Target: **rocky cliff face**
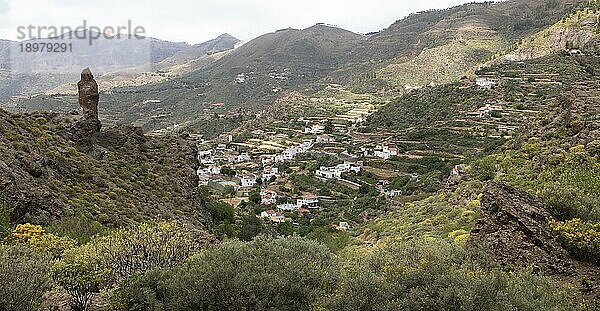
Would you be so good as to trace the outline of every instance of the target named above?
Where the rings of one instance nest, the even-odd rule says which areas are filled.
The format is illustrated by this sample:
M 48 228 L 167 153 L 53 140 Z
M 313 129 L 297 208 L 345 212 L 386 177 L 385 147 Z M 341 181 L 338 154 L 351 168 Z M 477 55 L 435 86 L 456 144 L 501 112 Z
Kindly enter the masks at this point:
M 525 38 L 522 43 L 518 48 L 502 57 L 501 61 L 521 61 L 533 59 L 546 56 L 552 53 L 573 49 L 579 49 L 585 52 L 589 52 L 588 44 L 597 38 L 599 13 L 588 9 L 584 9 L 568 17 L 546 29 L 528 38 Z
M 530 267 L 541 272 L 552 274 L 570 274 L 574 272 L 574 266 L 567 253 L 554 239 L 548 227 L 547 220 L 550 216 L 541 203 L 533 196 L 503 183 L 489 183 L 483 194 L 481 210 L 481 217 L 473 228 L 469 243 L 485 247 L 494 260 L 505 266 Z
M 204 201 L 197 187 L 195 143 L 178 137 L 146 137 L 139 128 L 120 126 L 109 128 L 78 140 L 73 139 L 78 116 L 52 113 L 12 114 L 0 110 L 0 195 L 5 197 L 9 207 L 13 208 L 12 219 L 20 222 L 29 221 L 44 224 L 52 224 L 68 218 L 79 217 L 97 221 L 106 226 L 126 225 L 157 218 L 176 219 L 190 222 L 199 227 L 203 226 L 205 219 Z

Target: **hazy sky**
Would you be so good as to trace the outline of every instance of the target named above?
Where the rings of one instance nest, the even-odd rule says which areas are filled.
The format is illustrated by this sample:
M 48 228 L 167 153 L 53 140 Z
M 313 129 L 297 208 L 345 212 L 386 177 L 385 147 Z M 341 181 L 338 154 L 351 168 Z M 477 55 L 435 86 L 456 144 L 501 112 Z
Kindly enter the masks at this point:
M 93 25 L 102 28 L 109 26 L 126 26 L 129 19 L 134 26 L 143 26 L 148 36 L 173 41 L 185 41 L 189 43 L 199 43 L 215 37 L 225 32 L 246 41 L 265 33 L 288 27 L 299 28 L 306 28 L 318 22 L 333 24 L 346 29 L 363 33 L 380 30 L 387 27 L 395 21 L 411 13 L 428 9 L 445 8 L 474 0 L 332 0 L 172 0 L 156 0 L 140 1 L 118 0 L 0 0 L 0 38 L 15 40 L 18 34 L 17 27 L 30 25 L 59 27 L 64 26 L 76 27 L 82 25 L 84 18 L 88 26 Z

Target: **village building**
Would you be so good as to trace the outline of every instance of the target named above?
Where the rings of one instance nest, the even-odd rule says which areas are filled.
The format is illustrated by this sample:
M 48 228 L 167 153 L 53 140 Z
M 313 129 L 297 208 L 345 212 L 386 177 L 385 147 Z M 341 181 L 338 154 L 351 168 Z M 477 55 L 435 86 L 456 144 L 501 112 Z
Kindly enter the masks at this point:
M 395 148 L 386 146 L 377 146 L 374 151 L 374 156 L 377 157 L 387 160 L 391 158 L 393 156 L 397 156 L 399 151 Z
M 313 195 L 309 195 L 298 199 L 296 204 L 298 208 L 305 207 L 309 209 L 319 209 L 319 201 L 317 197 Z
M 244 73 L 241 73 L 237 75 L 235 80 L 237 84 L 245 83 L 246 77 Z
M 317 144 L 330 143 L 335 142 L 335 138 L 333 136 L 326 134 L 321 135 L 317 136 L 315 140 Z
M 475 82 L 478 87 L 485 89 L 490 89 L 495 86 L 497 85 L 497 83 L 495 79 L 486 77 L 477 77 Z
M 240 188 L 251 188 L 255 186 L 257 182 L 256 180 L 257 178 L 255 175 L 251 174 L 249 175 L 244 175 L 239 177 L 240 183 Z
M 496 105 L 486 104 L 486 105 L 478 109 L 474 114 L 476 115 L 480 118 L 489 118 L 493 116 L 495 115 L 493 114 L 499 113 L 501 114 L 503 110 L 503 107 Z
M 289 220 L 285 218 L 284 214 L 281 212 L 277 212 L 271 210 L 267 211 L 261 212 L 260 217 L 266 219 L 267 219 L 274 223 L 283 223 Z
M 577 49 L 571 49 L 569 52 L 570 55 L 573 56 L 580 56 L 584 55 L 581 50 Z
M 384 191 L 384 194 L 390 198 L 392 198 L 397 197 L 402 195 L 402 191 L 400 190 L 392 189 L 390 190 Z
M 281 154 L 276 156 L 275 158 L 275 162 L 283 162 L 293 160 L 296 156 L 300 154 L 305 153 L 311 149 L 314 145 L 314 142 L 311 140 L 307 141 L 305 141 L 298 146 L 292 146 L 283 151 Z
M 261 199 L 261 204 L 264 205 L 268 205 L 275 204 L 277 201 L 278 194 L 274 191 L 266 189 L 262 189 L 260 193 Z
M 324 167 L 319 168 L 321 169 L 316 170 L 315 175 L 315 176 L 320 177 L 327 179 L 340 179 L 342 175 L 343 172 L 334 168 Z
M 354 165 L 349 162 L 344 162 L 343 164 L 339 164 L 334 167 L 321 167 L 315 171 L 315 176 L 327 179 L 341 179 L 343 173 L 353 172 L 357 173 L 361 171 L 362 167 L 362 163 Z
M 324 126 L 320 124 L 315 124 L 310 127 L 305 128 L 305 134 L 313 134 L 317 135 L 324 134 L 325 130 L 325 126 Z
M 281 204 L 277 205 L 277 210 L 282 211 L 295 211 L 299 209 L 298 205 L 297 204 L 289 203 L 283 203 L 285 204 Z
M 279 173 L 279 169 L 276 167 L 272 167 L 268 166 L 270 167 L 264 167 L 262 175 L 262 180 L 265 181 L 270 181 L 273 177 L 277 177 Z
M 239 163 L 251 161 L 251 157 L 247 154 L 249 153 L 242 153 L 236 157 L 235 162 L 237 162 Z
M 263 166 L 267 166 L 275 162 L 275 158 L 276 156 L 272 154 L 267 154 L 265 155 L 260 155 L 260 159 Z

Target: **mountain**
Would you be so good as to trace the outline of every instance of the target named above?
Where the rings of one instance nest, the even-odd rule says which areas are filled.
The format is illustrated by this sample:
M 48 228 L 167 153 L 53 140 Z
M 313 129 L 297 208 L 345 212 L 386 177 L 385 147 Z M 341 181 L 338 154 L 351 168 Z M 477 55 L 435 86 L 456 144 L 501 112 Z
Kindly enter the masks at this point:
M 573 1 L 565 0 L 538 1 L 526 0 L 513 0 L 500 2 L 471 3 L 443 10 L 426 11 L 411 15 L 393 24 L 388 28 L 372 35 L 353 51 L 353 60 L 335 75 L 343 78 L 344 83 L 351 83 L 359 86 L 366 83 L 381 88 L 382 84 L 402 91 L 431 84 L 440 84 L 456 81 L 475 67 L 523 38 L 549 26 L 558 21 L 576 6 Z
M 5 78 L 0 85 L 0 97 L 5 98 L 16 95 L 30 95 L 50 90 L 54 93 L 66 91 L 71 85 L 62 85 L 74 80 L 72 76 L 77 76 L 83 68 L 89 67 L 94 69 L 96 76 L 108 75 L 105 81 L 108 87 L 114 85 L 109 77 L 118 75 L 122 85 L 127 85 L 126 81 L 138 79 L 146 83 L 161 81 L 158 77 L 166 78 L 170 75 L 164 72 L 174 71 L 170 74 L 183 74 L 175 71 L 174 67 L 181 66 L 210 54 L 231 49 L 240 41 L 229 35 L 223 35 L 203 43 L 192 45 L 181 42 L 170 42 L 149 37 L 131 37 L 123 35 L 107 36 L 88 31 L 80 31 L 67 33 L 55 38 L 26 40 L 22 42 L 5 41 L 0 44 L 0 53 L 3 66 L 7 70 Z M 27 46 L 41 48 L 44 43 L 51 43 L 67 50 L 49 54 L 47 51 L 29 52 L 25 50 Z M 94 37 L 90 44 L 89 37 Z
M 188 63 L 188 62 L 196 60 L 205 56 L 208 54 L 212 54 L 233 49 L 240 41 L 240 40 L 228 34 L 222 34 L 216 38 L 205 42 L 193 45 L 176 53 L 169 57 L 159 62 L 155 66 L 156 69 L 161 70 L 169 67 Z
M 147 130 L 159 130 L 191 127 L 190 130 L 203 130 L 197 125 L 219 115 L 232 119 L 246 119 L 272 104 L 282 94 L 292 91 L 300 91 L 308 95 L 324 89 L 329 84 L 342 84 L 358 92 L 401 94 L 413 88 L 456 81 L 465 75 L 471 74 L 481 64 L 523 39 L 559 21 L 566 13 L 578 7 L 573 1 L 565 0 L 534 1 L 530 0 L 516 0 L 494 3 L 472 3 L 443 10 L 421 12 L 400 20 L 381 32 L 367 35 L 360 35 L 341 29 L 321 24 L 302 30 L 285 29 L 264 35 L 249 42 L 213 62 L 206 62 L 172 79 L 146 79 L 153 82 L 139 87 L 133 84 L 111 89 L 105 98 L 108 120 L 138 125 Z M 73 98 L 53 98 L 41 97 L 13 104 L 27 111 L 43 106 L 47 109 L 63 109 L 66 101 L 73 108 Z
M 245 112 L 250 114 L 276 99 L 281 92 L 291 89 L 320 88 L 314 86 L 323 77 L 341 64 L 354 43 L 365 37 L 340 29 L 323 25 L 317 25 L 303 30 L 285 29 L 259 37 L 226 54 L 217 61 L 181 77 L 159 83 L 136 88 L 115 89 L 105 97 L 109 108 L 118 120 L 143 126 L 147 130 L 154 130 L 169 127 L 174 124 L 202 120 L 212 117 L 214 113 L 232 115 L 238 114 L 243 105 Z M 150 115 L 160 117 L 149 119 Z M 153 101 L 149 106 L 147 100 Z

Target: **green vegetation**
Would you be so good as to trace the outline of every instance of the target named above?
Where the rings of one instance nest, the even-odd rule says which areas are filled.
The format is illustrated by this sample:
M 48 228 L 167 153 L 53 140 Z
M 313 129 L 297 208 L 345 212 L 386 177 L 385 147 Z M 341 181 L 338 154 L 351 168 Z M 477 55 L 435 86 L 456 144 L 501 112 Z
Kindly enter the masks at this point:
M 480 207 L 480 196 L 483 186 L 480 182 L 472 181 L 463 183 L 452 192 L 444 192 L 434 195 L 422 200 L 417 200 L 405 203 L 396 207 L 392 210 L 376 219 L 368 228 L 376 238 L 387 238 L 405 240 L 418 239 L 424 237 L 440 239 L 450 238 L 464 241 L 477 218 Z
M 461 247 L 449 242 L 411 242 L 390 244 L 383 248 L 363 253 L 353 253 L 343 272 L 340 287 L 336 292 L 323 299 L 319 309 L 326 310 L 509 310 L 568 310 L 586 308 L 572 297 L 577 295 L 571 290 L 558 286 L 549 279 L 533 275 L 526 271 L 510 273 L 501 272 L 490 261 L 476 253 L 468 253 Z
M 199 224 L 203 222 L 202 199 L 197 189 L 197 181 L 193 172 L 196 166 L 194 144 L 175 137 L 148 138 L 138 129 L 124 126 L 109 128 L 83 141 L 74 141 L 71 136 L 75 122 L 68 117 L 50 113 L 10 114 L 0 110 L 0 155 L 7 168 L 2 175 L 10 180 L 0 202 L 1 211 L 11 210 L 11 219 L 24 223 L 28 222 L 47 225 L 50 231 L 69 236 L 83 242 L 111 227 L 147 221 L 157 218 L 186 219 Z
M 124 283 L 113 295 L 113 305 L 115 310 L 149 309 L 156 310 L 306 310 L 324 293 L 331 292 L 338 280 L 339 270 L 334 255 L 324 247 L 312 242 L 298 238 L 284 238 L 272 239 L 263 237 L 247 242 L 232 241 L 206 248 L 183 265 L 170 271 L 161 271 L 147 274 Z
M 24 246 L 18 245 L 4 245 L 0 244 L 0 277 L 3 283 L 0 287 L 0 309 L 8 311 L 15 311 L 20 310 L 31 311 L 38 310 L 43 300 L 43 294 L 51 288 L 51 281 L 49 271 L 49 265 L 50 261 L 48 257 Z

